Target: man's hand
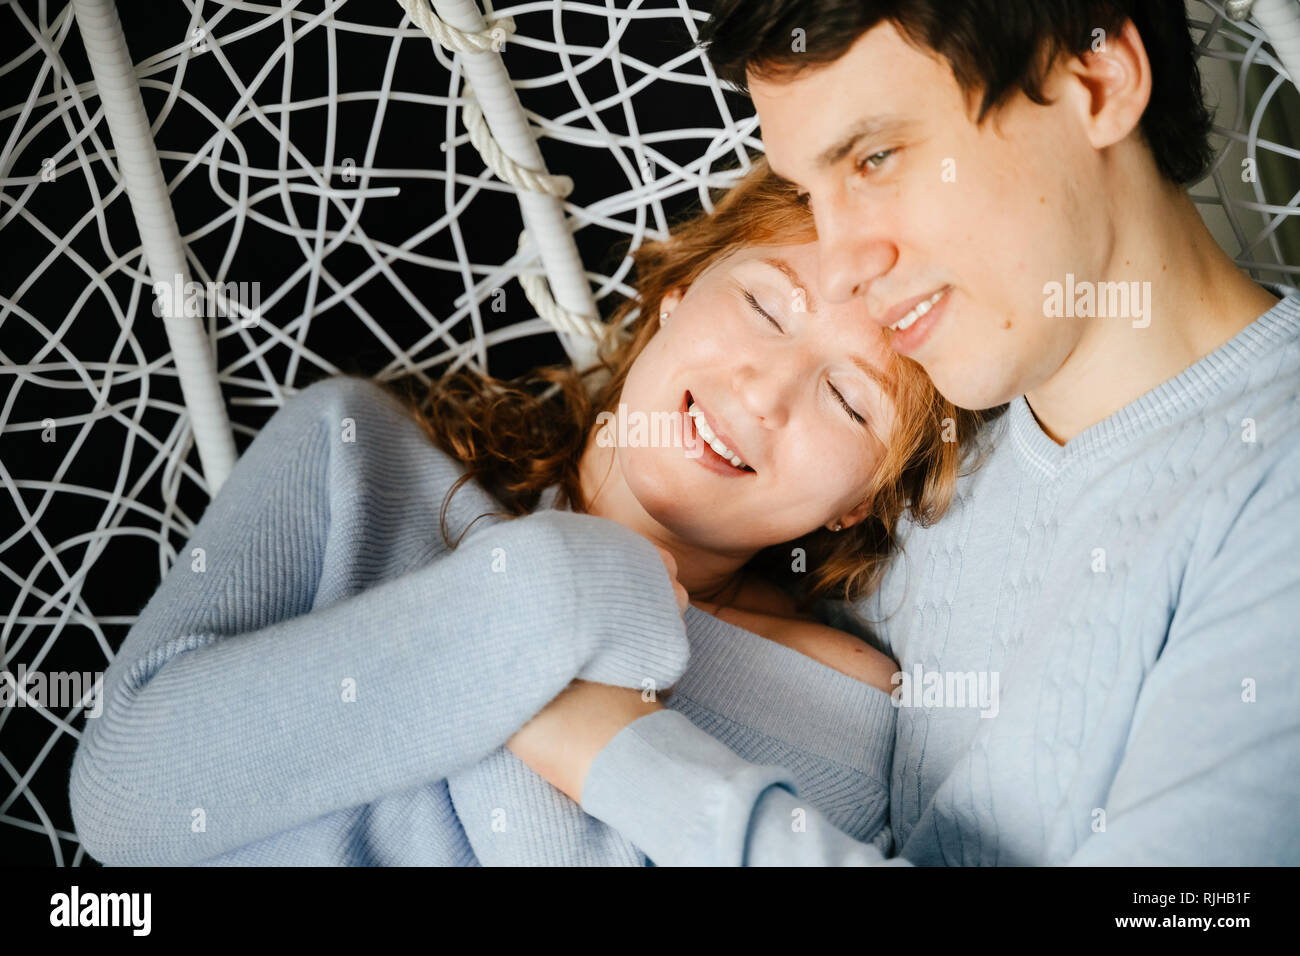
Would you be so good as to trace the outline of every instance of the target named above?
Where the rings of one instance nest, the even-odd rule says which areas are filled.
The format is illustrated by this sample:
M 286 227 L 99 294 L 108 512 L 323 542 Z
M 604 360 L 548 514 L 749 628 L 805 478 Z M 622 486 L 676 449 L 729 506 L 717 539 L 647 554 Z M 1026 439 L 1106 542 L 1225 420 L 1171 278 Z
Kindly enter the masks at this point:
M 597 754 L 626 726 L 641 717 L 665 708 L 658 700 L 644 701 L 641 690 L 575 680 L 528 723 L 507 741 L 507 747 L 533 770 L 580 805 L 583 784 Z

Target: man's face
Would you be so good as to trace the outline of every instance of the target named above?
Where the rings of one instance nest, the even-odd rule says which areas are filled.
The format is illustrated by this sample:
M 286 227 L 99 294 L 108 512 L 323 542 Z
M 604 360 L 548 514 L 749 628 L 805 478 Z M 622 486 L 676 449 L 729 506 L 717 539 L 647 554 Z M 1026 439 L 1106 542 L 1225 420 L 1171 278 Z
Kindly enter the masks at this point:
M 832 303 L 862 296 L 870 319 L 886 328 L 892 347 L 921 364 L 943 395 L 959 406 L 976 409 L 998 406 L 1044 383 L 1060 368 L 1078 342 L 1082 326 L 1068 319 L 1044 317 L 1044 284 L 1074 273 L 1078 278 L 1100 279 L 1113 241 L 1101 188 L 1102 165 L 1078 121 L 1076 96 L 1044 108 L 1019 94 L 979 126 L 946 61 L 909 45 L 891 24 L 883 23 L 864 34 L 840 59 L 789 78 L 763 80 L 750 76 L 770 166 L 808 195 L 818 230 L 818 285 Z M 1049 96 L 1069 80 L 1058 69 L 1046 86 Z

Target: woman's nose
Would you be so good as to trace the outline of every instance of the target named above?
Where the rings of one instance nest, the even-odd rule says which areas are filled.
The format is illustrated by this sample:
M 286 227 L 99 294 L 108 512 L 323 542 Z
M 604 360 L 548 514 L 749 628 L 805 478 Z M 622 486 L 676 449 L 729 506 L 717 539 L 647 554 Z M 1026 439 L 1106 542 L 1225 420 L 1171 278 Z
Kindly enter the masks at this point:
M 780 428 L 788 419 L 795 377 L 801 364 L 795 357 L 787 355 L 766 355 L 738 366 L 733 373 L 733 390 L 742 408 L 761 426 L 767 428 Z

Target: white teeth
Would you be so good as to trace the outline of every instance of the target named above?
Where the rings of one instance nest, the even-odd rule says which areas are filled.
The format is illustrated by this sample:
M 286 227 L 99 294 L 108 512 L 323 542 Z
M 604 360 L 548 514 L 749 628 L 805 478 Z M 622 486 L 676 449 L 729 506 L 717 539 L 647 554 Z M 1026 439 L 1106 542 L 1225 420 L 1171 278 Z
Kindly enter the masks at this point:
M 947 292 L 946 288 L 931 296 L 928 300 L 922 301 L 897 322 L 889 327 L 896 331 L 904 331 L 917 321 L 921 317 L 925 315 Z
M 745 462 L 727 448 L 717 437 L 704 417 L 700 412 L 696 403 L 692 402 L 687 413 L 696 421 L 696 428 L 700 435 L 718 455 L 727 460 L 736 468 L 741 469 L 749 467 Z

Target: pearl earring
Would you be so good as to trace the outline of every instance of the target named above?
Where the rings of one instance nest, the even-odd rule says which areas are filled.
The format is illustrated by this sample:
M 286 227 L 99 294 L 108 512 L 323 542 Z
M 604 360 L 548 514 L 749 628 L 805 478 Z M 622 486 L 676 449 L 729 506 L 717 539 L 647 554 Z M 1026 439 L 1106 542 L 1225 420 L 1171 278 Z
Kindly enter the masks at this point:
M 835 524 L 832 529 L 832 530 L 836 532 L 842 530 L 842 524 L 837 520 Z
M 661 311 L 659 318 L 660 317 L 661 322 L 667 319 L 669 315 L 669 311 Z

